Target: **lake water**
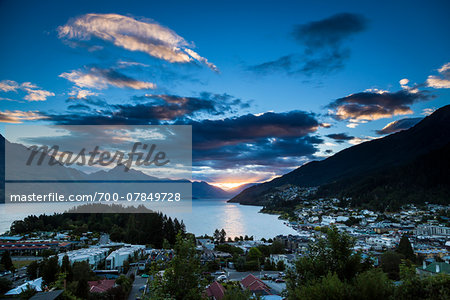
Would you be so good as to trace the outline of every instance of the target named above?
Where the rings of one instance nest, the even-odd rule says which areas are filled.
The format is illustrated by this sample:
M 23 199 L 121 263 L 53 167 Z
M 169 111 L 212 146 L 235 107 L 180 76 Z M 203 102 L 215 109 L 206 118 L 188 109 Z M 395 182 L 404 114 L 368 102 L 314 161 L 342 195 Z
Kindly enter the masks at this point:
M 186 210 L 176 211 L 163 208 L 160 210 L 169 216 L 177 218 L 185 223 L 187 231 L 193 233 L 198 236 L 205 234 L 212 235 L 215 229 L 226 229 L 227 237 L 242 236 L 253 236 L 258 239 L 263 237 L 268 238 L 272 238 L 279 234 L 296 234 L 293 229 L 284 225 L 282 221 L 276 217 L 278 216 L 259 213 L 261 207 L 251 206 L 246 206 L 233 203 L 228 203 L 222 199 L 196 199 L 192 201 L 192 210 L 184 211 Z M 31 214 L 37 215 L 45 213 L 49 214 L 49 209 L 42 205 L 21 205 L 16 208 L 5 208 L 4 205 L 0 205 L 0 233 L 7 231 L 14 220 L 19 220 Z M 52 205 L 52 211 L 58 212 L 62 212 L 73 206 L 70 202 L 58 205 L 58 210 Z

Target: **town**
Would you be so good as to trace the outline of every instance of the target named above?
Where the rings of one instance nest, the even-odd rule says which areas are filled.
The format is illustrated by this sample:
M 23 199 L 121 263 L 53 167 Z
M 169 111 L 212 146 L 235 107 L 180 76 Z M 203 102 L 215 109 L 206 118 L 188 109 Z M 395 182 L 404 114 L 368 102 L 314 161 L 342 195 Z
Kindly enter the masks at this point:
M 185 259 L 186 264 L 198 260 L 198 276 L 203 283 L 203 290 L 198 292 L 203 298 L 216 299 L 233 299 L 225 296 L 231 293 L 241 293 L 249 299 L 256 296 L 260 299 L 285 299 L 289 273 L 296 269 L 297 260 L 310 254 L 311 243 L 326 239 L 330 229 L 345 235 L 353 240 L 351 252 L 359 254 L 364 262 L 386 273 L 392 282 L 400 284 L 402 264 L 407 260 L 414 268 L 416 274 L 421 276 L 450 275 L 450 247 L 449 206 L 430 204 L 420 207 L 408 205 L 398 212 L 378 212 L 341 205 L 340 199 L 318 199 L 304 201 L 293 210 L 280 216 L 285 219 L 285 225 L 294 229 L 297 234 L 257 240 L 251 236 L 227 237 L 225 230 L 216 229 L 211 236 L 194 236 L 181 231 L 175 244 L 164 240 L 161 248 L 155 248 L 150 245 L 139 245 L 111 239 L 110 234 L 77 229 L 58 232 L 50 231 L 38 231 L 22 235 L 5 234 L 0 236 L 1 272 L 1 291 L 7 297 L 18 297 L 34 299 L 101 299 L 114 297 L 118 299 L 154 299 L 168 271 L 174 268 L 173 264 L 176 259 Z M 304 197 L 314 192 L 290 187 L 281 192 L 286 199 L 292 199 L 300 195 Z M 186 254 L 181 247 L 190 247 L 186 241 L 193 240 L 191 257 Z

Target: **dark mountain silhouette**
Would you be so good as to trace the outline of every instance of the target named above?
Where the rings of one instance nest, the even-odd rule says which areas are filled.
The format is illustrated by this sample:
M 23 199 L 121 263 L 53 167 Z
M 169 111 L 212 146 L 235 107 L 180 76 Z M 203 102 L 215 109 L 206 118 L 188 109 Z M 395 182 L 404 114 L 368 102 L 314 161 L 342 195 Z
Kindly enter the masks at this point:
M 385 137 L 367 142 L 345 149 L 322 161 L 313 161 L 304 165 L 289 173 L 268 182 L 248 188 L 229 201 L 244 204 L 251 204 L 256 205 L 260 204 L 264 194 L 270 189 L 287 184 L 292 184 L 303 187 L 320 186 L 339 182 L 345 179 L 360 178 L 377 172 L 388 171 L 396 167 L 408 164 L 421 156 L 443 147 L 450 142 L 450 104 L 439 109 L 411 128 Z
M 42 164 L 38 166 L 34 164 L 30 165 L 26 165 L 25 163 L 30 154 L 30 150 L 23 145 L 7 141 L 4 137 L 0 135 L 0 158 L 1 156 L 0 165 L 1 174 L 0 183 L 0 204 L 4 201 L 5 159 L 5 151 L 7 151 L 8 163 L 5 164 L 15 170 L 8 172 L 7 180 L 35 180 L 82 181 L 149 181 L 180 182 L 188 182 L 188 180 L 172 180 L 165 178 L 159 178 L 145 174 L 142 171 L 131 169 L 124 173 L 125 165 L 120 165 L 108 170 L 102 170 L 88 174 L 74 168 L 65 166 L 58 164 L 51 166 L 48 164 L 49 156 L 45 157 Z M 213 198 L 230 198 L 238 192 L 228 192 L 205 182 L 194 182 L 192 184 L 192 197 L 198 199 Z M 24 192 L 32 192 L 34 187 L 27 183 L 23 183 Z M 62 191 L 65 188 L 60 187 Z

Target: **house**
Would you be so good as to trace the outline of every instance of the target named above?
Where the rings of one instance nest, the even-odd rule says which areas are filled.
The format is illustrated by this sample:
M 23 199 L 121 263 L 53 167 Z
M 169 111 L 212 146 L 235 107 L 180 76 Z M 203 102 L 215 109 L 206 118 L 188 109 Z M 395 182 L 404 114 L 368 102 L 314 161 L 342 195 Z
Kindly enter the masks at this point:
M 276 265 L 281 261 L 285 264 L 283 265 L 290 268 L 294 267 L 294 264 L 296 257 L 294 254 L 270 254 L 270 261 Z
M 102 293 L 106 292 L 115 286 L 115 280 L 103 279 L 105 280 L 92 281 L 88 281 L 89 287 L 89 291 L 92 293 Z
M 243 288 L 247 289 L 251 292 L 258 295 L 271 295 L 270 289 L 263 281 L 256 277 L 252 274 L 250 274 L 240 281 Z
M 206 289 L 206 294 L 209 299 L 217 300 L 221 300 L 224 297 L 225 293 L 225 289 L 221 284 L 216 281 L 213 282 L 213 283 L 209 285 Z
M 29 288 L 33 289 L 38 292 L 40 292 L 42 291 L 42 287 L 43 281 L 42 277 L 41 277 L 34 280 L 28 281 L 21 285 L 15 288 L 8 291 L 5 295 L 18 295 L 25 291 Z
M 425 261 L 424 260 L 422 268 L 416 268 L 416 272 L 417 274 L 428 275 L 445 274 L 450 275 L 450 264 L 445 262 L 433 262 L 428 265 L 427 266 Z
M 144 253 L 146 247 L 143 245 L 130 245 L 123 247 L 112 252 L 106 259 L 106 269 L 110 270 L 117 269 L 117 270 L 122 268 L 124 264 L 125 260 L 126 261 L 131 257 L 138 255 L 138 256 Z
M 30 300 L 53 300 L 60 299 L 62 298 L 61 294 L 63 293 L 63 290 L 52 290 L 54 291 L 43 292 L 39 292 L 30 298 Z

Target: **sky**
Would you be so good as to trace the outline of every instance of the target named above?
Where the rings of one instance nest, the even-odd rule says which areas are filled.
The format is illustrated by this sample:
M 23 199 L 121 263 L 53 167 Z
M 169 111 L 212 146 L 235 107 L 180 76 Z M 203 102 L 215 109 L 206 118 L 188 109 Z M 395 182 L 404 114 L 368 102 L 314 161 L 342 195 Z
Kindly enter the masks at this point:
M 448 1 L 319 1 L 182 1 L 4 1 L 0 2 L 0 56 L 0 124 L 109 125 L 148 125 L 171 124 L 192 126 L 192 178 L 227 188 L 244 183 L 265 181 L 288 172 L 311 160 L 323 159 L 347 147 L 409 128 L 436 109 L 450 103 L 450 25 Z

